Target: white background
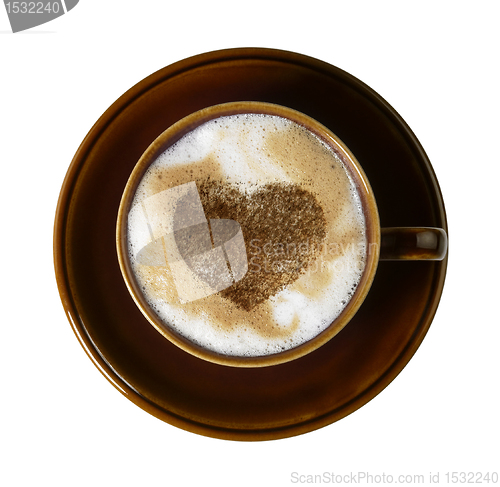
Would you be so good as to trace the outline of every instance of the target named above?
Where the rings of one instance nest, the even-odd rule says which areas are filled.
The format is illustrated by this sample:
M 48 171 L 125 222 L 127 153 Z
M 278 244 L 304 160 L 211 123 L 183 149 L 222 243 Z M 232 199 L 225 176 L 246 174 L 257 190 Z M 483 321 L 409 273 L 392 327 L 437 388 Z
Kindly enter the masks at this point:
M 2 255 L 0 386 L 0 485 L 13 486 L 203 485 L 216 480 L 220 486 L 293 486 L 293 471 L 300 475 L 361 472 L 390 476 L 439 473 L 441 483 L 446 484 L 446 472 L 499 472 L 499 289 L 498 171 L 499 161 L 499 35 L 497 2 L 423 1 L 342 1 L 274 2 L 270 0 L 193 2 L 140 0 L 83 0 L 68 14 L 24 33 L 12 34 L 5 11 L 0 7 L 0 132 Z M 94 122 L 120 95 L 149 74 L 184 57 L 216 49 L 246 46 L 271 47 L 304 53 L 340 67 L 370 85 L 397 110 L 413 130 L 431 159 L 443 192 L 450 229 L 450 261 L 442 301 L 427 337 L 407 367 L 380 395 L 352 415 L 318 431 L 290 439 L 256 443 L 231 442 L 197 436 L 159 421 L 134 405 L 113 388 L 88 359 L 71 330 L 57 293 L 52 260 L 53 219 L 60 187 L 74 153 Z

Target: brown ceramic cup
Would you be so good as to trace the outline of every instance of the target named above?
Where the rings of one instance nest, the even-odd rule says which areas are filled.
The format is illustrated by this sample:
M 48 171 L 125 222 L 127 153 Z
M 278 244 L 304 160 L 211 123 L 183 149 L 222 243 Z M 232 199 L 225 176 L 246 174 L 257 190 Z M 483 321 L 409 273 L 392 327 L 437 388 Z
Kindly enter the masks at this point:
M 339 138 L 323 125 L 306 115 L 286 107 L 262 102 L 234 102 L 213 106 L 190 114 L 167 129 L 149 146 L 137 163 L 128 181 L 121 200 L 117 223 L 117 249 L 120 268 L 129 292 L 140 310 L 151 324 L 167 339 L 188 353 L 217 364 L 238 367 L 255 367 L 275 365 L 293 360 L 312 352 L 327 342 L 346 326 L 359 309 L 368 293 L 376 273 L 379 260 L 442 260 L 447 252 L 447 236 L 442 228 L 381 228 L 375 197 L 364 172 L 356 158 Z M 220 353 L 199 345 L 188 339 L 163 322 L 144 295 L 134 273 L 129 250 L 127 227 L 134 197 L 145 172 L 158 157 L 183 137 L 206 122 L 222 117 L 239 114 L 261 114 L 282 117 L 303 126 L 334 151 L 340 158 L 355 185 L 361 201 L 366 231 L 366 259 L 361 277 L 354 293 L 340 314 L 319 334 L 296 347 L 280 352 L 250 357 Z M 152 232 L 151 245 L 156 241 Z

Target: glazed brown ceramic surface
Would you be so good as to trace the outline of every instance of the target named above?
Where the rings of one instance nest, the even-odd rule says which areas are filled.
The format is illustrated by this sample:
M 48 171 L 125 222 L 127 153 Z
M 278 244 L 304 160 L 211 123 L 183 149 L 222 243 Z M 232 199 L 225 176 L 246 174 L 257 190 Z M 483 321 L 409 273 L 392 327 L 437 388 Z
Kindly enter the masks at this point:
M 54 249 L 56 273 L 62 301 L 75 333 L 91 359 L 112 384 L 137 405 L 166 422 L 196 433 L 224 439 L 251 440 L 275 439 L 304 433 L 341 419 L 369 401 L 395 378 L 418 348 L 431 323 L 442 292 L 447 261 L 380 262 L 370 293 L 348 326 L 321 348 L 292 362 L 265 368 L 234 368 L 210 363 L 184 352 L 159 335 L 141 314 L 128 292 L 119 269 L 115 245 L 115 225 L 121 195 L 134 165 L 151 142 L 165 129 L 188 114 L 205 107 L 230 101 L 255 100 L 280 104 L 301 111 L 325 125 L 349 147 L 362 166 L 376 195 L 382 227 L 414 226 L 447 228 L 443 201 L 431 165 L 414 135 L 393 109 L 366 85 L 339 69 L 315 59 L 288 52 L 262 49 L 236 49 L 205 54 L 173 64 L 144 79 L 115 102 L 92 128 L 75 155 L 62 188 L 56 216 Z

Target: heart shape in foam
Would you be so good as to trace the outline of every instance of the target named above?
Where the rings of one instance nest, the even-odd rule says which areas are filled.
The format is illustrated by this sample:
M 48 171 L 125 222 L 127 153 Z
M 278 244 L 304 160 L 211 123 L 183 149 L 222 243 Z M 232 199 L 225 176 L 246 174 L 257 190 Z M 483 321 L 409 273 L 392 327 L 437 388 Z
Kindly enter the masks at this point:
M 237 186 L 223 182 L 208 180 L 197 182 L 199 194 L 207 219 L 218 219 L 233 220 L 241 226 L 247 252 L 248 270 L 243 278 L 231 286 L 221 291 L 221 295 L 243 309 L 249 311 L 294 282 L 317 257 L 318 249 L 326 235 L 326 223 L 323 210 L 312 193 L 292 183 L 274 183 L 261 186 L 249 194 L 240 190 Z

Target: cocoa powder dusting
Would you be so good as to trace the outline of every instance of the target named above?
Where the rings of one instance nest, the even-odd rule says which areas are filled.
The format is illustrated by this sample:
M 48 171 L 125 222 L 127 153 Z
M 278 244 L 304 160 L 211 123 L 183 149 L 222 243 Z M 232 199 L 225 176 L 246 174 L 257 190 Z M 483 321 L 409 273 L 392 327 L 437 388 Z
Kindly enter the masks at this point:
M 248 264 L 248 271 L 244 277 L 229 288 L 220 291 L 220 295 L 230 300 L 243 310 L 250 311 L 295 281 L 315 259 L 319 248 L 326 235 L 326 222 L 323 210 L 312 193 L 292 183 L 280 183 L 266 184 L 250 194 L 242 191 L 235 185 L 208 178 L 197 182 L 200 197 L 207 219 L 230 219 L 240 223 L 245 242 Z

